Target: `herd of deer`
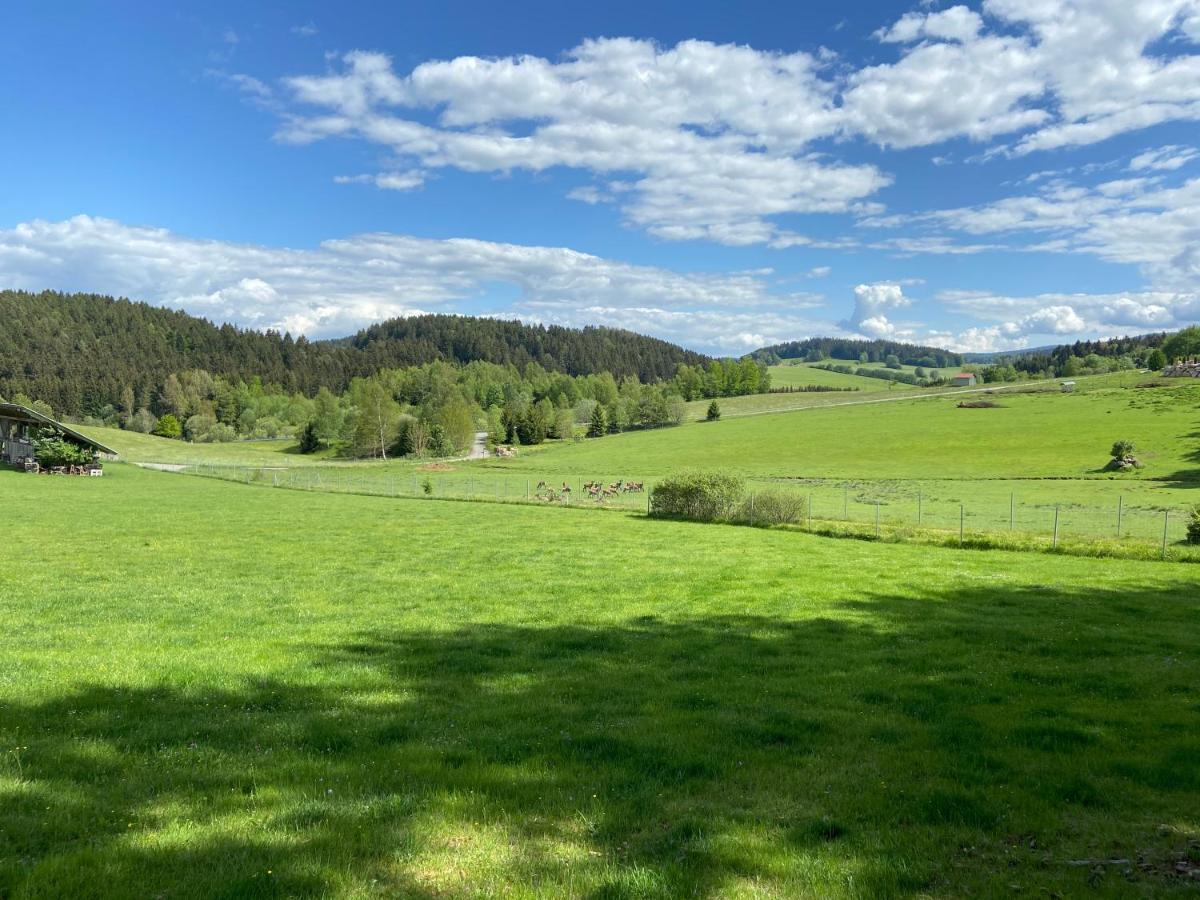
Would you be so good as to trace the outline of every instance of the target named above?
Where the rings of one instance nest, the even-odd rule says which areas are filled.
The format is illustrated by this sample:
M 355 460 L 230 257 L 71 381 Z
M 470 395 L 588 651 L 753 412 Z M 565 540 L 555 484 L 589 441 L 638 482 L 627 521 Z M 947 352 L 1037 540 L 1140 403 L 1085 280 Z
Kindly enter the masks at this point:
M 612 498 L 624 493 L 644 493 L 644 482 L 618 481 L 609 484 L 593 481 L 586 482 L 583 487 L 589 498 L 601 502 Z M 545 481 L 539 481 L 535 496 L 547 502 L 561 502 L 566 503 L 570 501 L 572 489 L 568 482 L 563 482 L 561 489 L 550 488 Z

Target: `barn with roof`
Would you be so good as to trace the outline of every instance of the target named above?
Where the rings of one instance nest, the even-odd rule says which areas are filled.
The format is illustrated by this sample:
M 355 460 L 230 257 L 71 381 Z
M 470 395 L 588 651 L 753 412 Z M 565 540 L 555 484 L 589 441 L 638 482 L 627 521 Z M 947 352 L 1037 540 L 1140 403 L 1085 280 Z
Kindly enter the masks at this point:
M 977 379 L 975 373 L 965 372 L 961 372 L 952 376 L 951 383 L 954 386 L 971 387 L 977 385 Z
M 31 468 L 35 460 L 34 438 L 41 432 L 51 431 L 61 435 L 63 439 L 91 451 L 94 459 L 103 456 L 115 458 L 116 451 L 60 422 L 27 407 L 15 403 L 0 402 L 0 463 L 26 468 Z

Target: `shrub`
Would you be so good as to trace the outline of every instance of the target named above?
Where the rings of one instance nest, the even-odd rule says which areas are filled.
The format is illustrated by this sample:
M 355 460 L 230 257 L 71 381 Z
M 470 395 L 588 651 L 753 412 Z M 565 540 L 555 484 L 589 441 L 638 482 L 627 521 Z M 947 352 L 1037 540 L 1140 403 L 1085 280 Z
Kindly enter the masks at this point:
M 706 418 L 707 421 L 716 421 L 720 419 L 721 413 L 719 405 L 715 399 L 713 399 L 710 404 L 707 411 Z
M 752 494 L 743 500 L 738 511 L 737 520 L 757 525 L 794 524 L 804 521 L 806 510 L 806 501 L 804 497 L 789 491 L 776 489 L 765 489 Z
M 1134 443 L 1128 440 L 1118 440 L 1112 445 L 1111 452 L 1111 456 L 1115 459 L 1123 458 L 1132 455 L 1136 449 Z
M 1200 544 L 1200 505 L 1193 508 L 1187 523 L 1186 538 L 1188 544 Z
M 743 480 L 735 476 L 724 473 L 688 472 L 665 478 L 653 488 L 651 498 L 651 514 L 657 517 L 711 521 L 734 519 L 745 492 Z
M 154 429 L 153 434 L 166 438 L 179 439 L 182 435 L 182 426 L 176 416 L 170 413 L 166 413 L 158 422 Z
M 59 433 L 45 429 L 33 439 L 35 457 L 40 466 L 46 467 L 82 465 L 92 462 L 93 456 L 91 450 L 67 440 Z

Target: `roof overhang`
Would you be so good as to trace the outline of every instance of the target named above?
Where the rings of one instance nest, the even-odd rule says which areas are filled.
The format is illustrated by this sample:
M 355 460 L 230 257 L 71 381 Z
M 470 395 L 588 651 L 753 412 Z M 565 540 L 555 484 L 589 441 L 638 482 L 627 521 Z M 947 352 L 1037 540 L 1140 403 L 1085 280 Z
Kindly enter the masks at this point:
M 110 454 L 114 456 L 118 455 L 117 451 L 79 432 L 64 424 L 22 405 L 10 403 L 0 403 L 0 417 L 11 418 L 30 423 L 49 426 L 59 431 L 77 441 L 100 452 Z

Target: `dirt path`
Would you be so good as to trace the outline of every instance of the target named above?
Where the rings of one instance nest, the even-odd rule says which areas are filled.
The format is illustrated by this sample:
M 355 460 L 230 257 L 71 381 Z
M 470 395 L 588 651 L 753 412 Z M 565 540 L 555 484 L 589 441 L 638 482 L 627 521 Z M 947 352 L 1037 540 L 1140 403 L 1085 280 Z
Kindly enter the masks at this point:
M 479 432 L 475 434 L 474 443 L 467 459 L 480 459 L 487 458 L 488 454 L 486 446 L 487 440 L 487 432 Z

